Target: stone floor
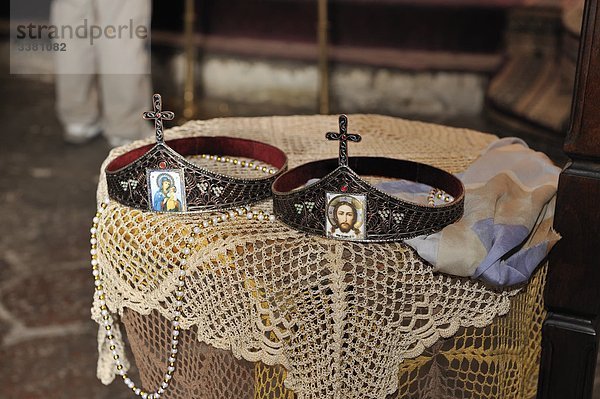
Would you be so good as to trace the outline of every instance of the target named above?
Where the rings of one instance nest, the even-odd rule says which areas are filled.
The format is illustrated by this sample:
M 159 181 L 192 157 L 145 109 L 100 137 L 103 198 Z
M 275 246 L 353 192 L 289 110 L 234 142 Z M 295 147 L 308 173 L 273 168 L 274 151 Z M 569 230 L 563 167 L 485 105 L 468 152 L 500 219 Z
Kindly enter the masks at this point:
M 90 319 L 90 299 L 93 292 L 89 267 L 89 229 L 95 206 L 95 191 L 99 166 L 110 148 L 102 138 L 82 147 L 67 146 L 62 140 L 60 128 L 53 107 L 53 85 L 36 80 L 27 80 L 10 76 L 5 68 L 0 73 L 0 96 L 3 100 L 0 111 L 4 131 L 0 148 L 0 180 L 2 208 L 0 215 L 4 232 L 0 242 L 0 398 L 11 399 L 29 398 L 121 398 L 132 397 L 123 383 L 105 387 L 95 377 L 97 325 Z
M 102 385 L 95 377 L 97 327 L 90 319 L 90 307 L 93 288 L 89 267 L 89 235 L 90 221 L 95 208 L 95 190 L 100 164 L 110 150 L 108 144 L 101 138 L 79 148 L 62 142 L 60 127 L 55 115 L 53 85 L 38 79 L 26 79 L 9 75 L 6 67 L 0 69 L 0 116 L 4 132 L 0 149 L 0 199 L 3 205 L 0 209 L 0 218 L 4 232 L 0 240 L 0 363 L 0 398 L 13 399 L 58 398 L 124 398 L 132 396 L 123 384 Z M 463 123 L 470 126 L 481 124 L 481 120 L 468 120 Z

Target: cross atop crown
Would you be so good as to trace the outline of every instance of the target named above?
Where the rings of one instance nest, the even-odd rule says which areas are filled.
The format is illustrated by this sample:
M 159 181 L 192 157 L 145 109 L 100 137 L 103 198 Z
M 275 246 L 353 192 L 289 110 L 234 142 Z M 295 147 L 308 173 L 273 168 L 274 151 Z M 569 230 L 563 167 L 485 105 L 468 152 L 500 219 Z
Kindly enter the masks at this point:
M 348 123 L 348 119 L 346 115 L 342 114 L 339 118 L 339 133 L 335 132 L 330 132 L 326 133 L 326 138 L 329 140 L 339 140 L 339 166 L 348 166 L 348 160 L 347 141 L 349 140 L 353 142 L 360 142 L 362 137 L 358 134 L 348 133 L 347 131 Z
M 157 143 L 164 143 L 163 124 L 163 120 L 174 120 L 174 113 L 170 111 L 162 111 L 162 100 L 160 94 L 153 94 L 153 111 L 148 111 L 143 113 L 143 118 L 147 120 L 154 119 L 155 122 L 156 138 Z

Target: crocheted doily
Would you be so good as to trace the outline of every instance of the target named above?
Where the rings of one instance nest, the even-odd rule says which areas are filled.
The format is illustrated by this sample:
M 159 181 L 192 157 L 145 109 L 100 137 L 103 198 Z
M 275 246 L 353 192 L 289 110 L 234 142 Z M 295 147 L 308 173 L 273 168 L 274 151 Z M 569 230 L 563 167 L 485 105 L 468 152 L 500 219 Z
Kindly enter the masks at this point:
M 483 327 L 509 311 L 510 299 L 517 290 L 494 290 L 477 281 L 435 273 L 404 243 L 360 244 L 310 236 L 294 231 L 278 222 L 260 223 L 242 217 L 204 230 L 196 237 L 188 263 L 189 270 L 181 321 L 182 330 L 193 330 L 197 340 L 214 348 L 230 351 L 237 358 L 286 368 L 285 387 L 301 398 L 384 398 L 398 389 L 398 371 L 404 359 L 415 358 L 441 338 L 450 337 L 462 327 Z M 126 319 L 131 310 L 140 315 L 167 317 L 174 310 L 177 260 L 193 225 L 208 219 L 209 215 L 167 215 L 134 210 L 112 202 L 102 215 L 98 230 L 98 257 L 108 309 Z M 350 155 L 373 155 L 407 159 L 427 163 L 454 173 L 464 170 L 496 136 L 376 115 L 349 115 L 349 131 L 361 134 L 364 142 L 349 147 Z M 196 135 L 231 135 L 263 141 L 277 146 L 287 153 L 291 167 L 313 160 L 336 157 L 338 147 L 324 140 L 324 132 L 337 130 L 337 118 L 333 116 L 295 116 L 290 117 L 234 118 L 191 122 L 166 132 L 166 139 Z M 100 331 L 98 374 L 105 384 L 112 380 L 114 372 L 111 354 Z M 137 323 L 145 327 L 139 333 L 148 340 L 168 340 L 168 332 L 148 324 Z M 215 168 L 234 174 L 247 172 L 230 164 L 214 164 Z M 101 172 L 98 194 L 99 201 L 106 197 L 105 177 Z M 113 158 L 129 149 L 125 147 L 113 150 L 102 167 Z M 272 202 L 266 201 L 257 207 L 270 213 Z M 159 369 L 167 357 L 166 348 L 164 355 L 156 354 Z M 93 319 L 101 321 L 98 306 L 94 303 Z M 176 373 L 173 382 L 185 380 L 186 376 Z

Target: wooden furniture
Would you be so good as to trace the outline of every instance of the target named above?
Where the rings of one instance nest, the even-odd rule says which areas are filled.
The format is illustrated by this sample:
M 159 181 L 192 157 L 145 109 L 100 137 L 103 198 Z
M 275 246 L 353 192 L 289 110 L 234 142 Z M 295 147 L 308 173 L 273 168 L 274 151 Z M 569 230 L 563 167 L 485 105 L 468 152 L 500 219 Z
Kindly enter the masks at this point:
M 600 313 L 600 262 L 598 258 L 600 250 L 600 209 L 597 202 L 600 197 L 600 3 L 596 0 L 586 0 L 570 127 L 563 149 L 572 160 L 561 174 L 559 181 L 555 227 L 563 237 L 551 253 L 545 297 L 545 303 L 549 313 L 544 323 L 542 335 L 542 351 L 539 380 L 538 399 L 568 399 L 591 398 L 598 346 L 598 317 Z

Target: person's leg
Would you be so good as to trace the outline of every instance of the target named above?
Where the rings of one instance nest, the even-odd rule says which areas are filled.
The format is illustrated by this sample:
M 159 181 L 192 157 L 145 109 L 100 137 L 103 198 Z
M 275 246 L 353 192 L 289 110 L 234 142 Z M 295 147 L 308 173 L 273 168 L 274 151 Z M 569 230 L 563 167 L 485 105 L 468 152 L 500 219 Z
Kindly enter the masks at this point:
M 65 128 L 65 140 L 74 143 L 82 143 L 101 133 L 96 72 L 96 59 L 93 48 L 86 39 L 71 38 L 71 32 L 75 33 L 76 28 L 84 24 L 86 20 L 89 25 L 93 20 L 92 0 L 54 0 L 51 7 L 51 24 L 59 27 L 66 36 L 59 40 L 66 44 L 66 51 L 55 53 L 56 108 L 59 118 Z
M 142 119 L 142 113 L 151 109 L 151 83 L 149 54 L 146 48 L 150 41 L 143 39 L 144 31 L 148 38 L 150 33 L 151 0 L 96 0 L 97 23 L 105 28 L 110 25 L 115 27 L 115 38 L 103 38 L 98 44 L 100 82 L 104 121 L 104 133 L 111 144 L 116 145 L 133 140 L 152 136 L 151 125 Z

